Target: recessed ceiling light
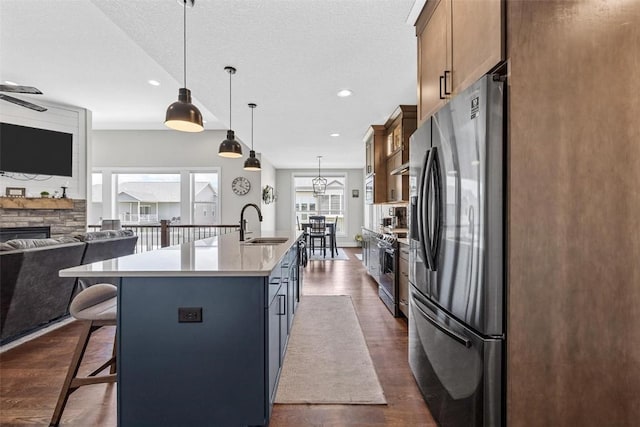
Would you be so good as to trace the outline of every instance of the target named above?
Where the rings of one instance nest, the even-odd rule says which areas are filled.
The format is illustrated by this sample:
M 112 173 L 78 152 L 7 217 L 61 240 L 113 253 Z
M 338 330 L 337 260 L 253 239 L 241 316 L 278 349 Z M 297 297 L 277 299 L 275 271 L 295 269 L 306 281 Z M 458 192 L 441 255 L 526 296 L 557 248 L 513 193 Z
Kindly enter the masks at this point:
M 208 122 L 205 120 L 203 120 L 203 123 L 205 124 Z
M 148 80 L 148 83 L 153 86 L 159 86 L 160 84 L 161 83 L 156 80 Z
M 351 90 L 347 89 L 342 89 L 344 90 L 341 90 L 336 94 L 340 97 L 346 97 L 351 96 L 353 92 Z
M 329 135 L 332 137 L 338 137 L 341 135 L 338 133 L 333 133 Z
M 6 80 L 5 83 L 5 84 L 15 86 L 19 85 L 18 84 L 12 81 L 10 81 Z

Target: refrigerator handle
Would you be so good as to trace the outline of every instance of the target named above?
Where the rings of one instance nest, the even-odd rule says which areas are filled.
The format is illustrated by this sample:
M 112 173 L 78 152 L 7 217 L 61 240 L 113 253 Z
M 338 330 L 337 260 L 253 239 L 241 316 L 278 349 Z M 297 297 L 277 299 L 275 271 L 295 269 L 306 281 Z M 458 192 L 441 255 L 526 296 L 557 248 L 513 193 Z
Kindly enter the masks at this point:
M 423 231 L 422 241 L 423 241 L 425 259 L 430 270 L 436 271 L 436 266 L 434 260 L 432 248 L 433 244 L 431 238 L 432 237 L 430 227 L 431 225 L 429 215 L 428 216 L 430 201 L 430 186 L 433 173 L 434 158 L 436 153 L 436 149 L 434 146 L 429 152 L 426 164 L 426 168 L 425 179 L 423 183 L 422 213 Z
M 442 189 L 442 184 L 440 163 L 436 146 L 432 150 L 434 153 L 432 172 L 434 187 L 435 209 L 437 210 L 436 214 L 436 218 L 432 244 L 432 256 L 434 260 L 434 272 L 435 270 L 435 261 L 438 257 L 440 243 L 442 238 L 443 224 L 443 213 L 444 209 Z
M 413 305 L 420 313 L 423 317 L 439 330 L 455 340 L 466 347 L 470 348 L 472 344 L 470 340 L 466 338 L 451 330 L 430 316 L 417 304 Z
M 429 150 L 424 154 L 424 158 L 422 162 L 422 169 L 420 173 L 420 184 L 418 190 L 418 235 L 420 242 L 419 246 L 420 248 L 420 254 L 427 265 L 427 268 L 431 269 L 431 262 L 427 252 L 429 245 L 426 239 L 427 234 L 425 228 L 429 226 L 426 222 L 426 217 L 424 213 L 425 203 L 424 190 L 426 186 L 429 175 L 429 160 L 431 157 L 431 150 Z
M 423 203 L 424 195 L 423 193 L 425 184 L 426 175 L 426 171 L 430 150 L 427 150 L 424 156 L 419 179 L 416 210 L 417 212 L 416 219 L 418 226 L 418 236 L 420 253 L 429 268 L 430 267 L 425 248 L 424 217 Z

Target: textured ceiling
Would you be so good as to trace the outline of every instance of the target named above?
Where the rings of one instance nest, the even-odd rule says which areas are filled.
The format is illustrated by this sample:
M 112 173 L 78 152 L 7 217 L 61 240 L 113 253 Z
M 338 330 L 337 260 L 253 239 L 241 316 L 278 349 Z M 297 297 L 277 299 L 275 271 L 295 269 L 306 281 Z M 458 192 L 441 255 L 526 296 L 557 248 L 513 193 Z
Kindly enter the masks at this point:
M 223 67 L 230 64 L 239 70 L 233 77 L 232 126 L 239 138 L 250 145 L 250 102 L 256 102 L 254 140 L 256 149 L 278 168 L 296 168 L 317 167 L 316 155 L 323 155 L 323 168 L 362 167 L 364 162 L 363 136 L 369 124 L 382 124 L 398 104 L 416 104 L 416 42 L 413 27 L 406 22 L 414 0 L 196 0 L 195 8 L 187 9 L 187 85 L 207 121 L 206 129 L 225 129 L 229 124 L 229 78 Z M 175 0 L 1 0 L 0 5 L 0 79 L 39 87 L 50 100 L 92 109 L 95 129 L 162 129 L 166 107 L 175 100 L 183 79 L 182 8 Z M 354 96 L 339 99 L 335 93 L 344 88 L 352 89 Z M 149 79 L 160 80 L 161 86 L 153 87 L 145 82 Z

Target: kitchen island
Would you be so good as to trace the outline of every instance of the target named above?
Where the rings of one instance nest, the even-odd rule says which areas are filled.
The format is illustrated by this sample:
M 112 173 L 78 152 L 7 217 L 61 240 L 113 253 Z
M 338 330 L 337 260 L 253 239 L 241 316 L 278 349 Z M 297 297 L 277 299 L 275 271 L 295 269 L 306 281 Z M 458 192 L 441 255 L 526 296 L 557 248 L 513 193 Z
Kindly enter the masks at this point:
M 178 425 L 255 426 L 268 424 L 289 334 L 300 293 L 302 278 L 298 263 L 298 242 L 301 232 L 273 232 L 240 242 L 238 234 L 234 233 L 63 270 L 59 274 L 66 277 L 119 277 L 117 335 L 118 426 L 173 426 Z

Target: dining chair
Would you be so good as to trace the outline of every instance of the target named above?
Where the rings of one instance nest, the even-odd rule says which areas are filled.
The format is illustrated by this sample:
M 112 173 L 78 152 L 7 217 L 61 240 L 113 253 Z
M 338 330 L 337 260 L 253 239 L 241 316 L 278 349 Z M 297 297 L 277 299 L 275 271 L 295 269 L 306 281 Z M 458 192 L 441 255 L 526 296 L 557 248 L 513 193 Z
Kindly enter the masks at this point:
M 334 221 L 334 223 L 332 233 L 333 233 L 332 238 L 332 242 L 333 246 L 332 253 L 333 255 L 333 249 L 335 249 L 336 256 L 338 252 L 337 245 L 337 239 L 336 237 L 337 233 L 338 219 L 339 219 L 338 215 L 336 215 Z
M 296 218 L 297 230 L 302 230 L 303 232 L 303 238 L 305 242 L 305 244 L 308 244 L 308 235 L 307 226 L 303 227 L 300 222 L 299 218 L 296 214 Z
M 323 256 L 326 257 L 326 238 L 327 234 L 326 227 L 326 216 L 310 216 L 309 219 L 310 227 L 309 231 L 310 245 L 310 249 L 312 253 L 315 253 L 315 241 L 320 240 L 323 250 Z

